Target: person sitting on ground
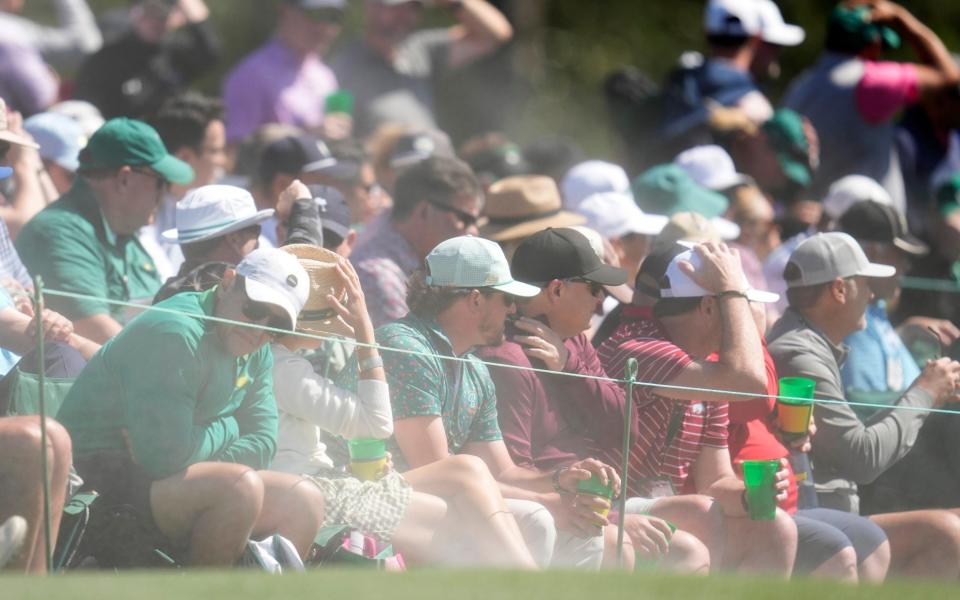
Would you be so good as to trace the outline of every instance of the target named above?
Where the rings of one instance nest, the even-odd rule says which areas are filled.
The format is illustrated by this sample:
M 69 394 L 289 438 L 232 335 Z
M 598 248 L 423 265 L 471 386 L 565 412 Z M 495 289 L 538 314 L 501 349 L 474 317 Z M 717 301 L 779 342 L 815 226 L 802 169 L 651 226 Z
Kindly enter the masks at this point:
M 351 257 L 360 278 L 365 293 L 370 300 L 371 317 L 376 327 L 407 315 L 407 278 L 421 266 L 423 259 L 439 242 L 460 235 L 478 235 L 477 224 L 481 217 L 484 201 L 478 181 L 469 166 L 455 158 L 432 157 L 404 170 L 397 182 L 393 209 L 382 214 L 363 232 Z
M 654 498 L 694 492 L 712 497 L 727 526 L 708 531 L 699 526 L 696 512 L 682 511 L 656 513 L 697 536 L 718 559 L 713 561 L 712 568 L 771 572 L 786 577 L 792 572 L 797 546 L 797 528 L 790 516 L 778 508 L 772 521 L 748 520 L 744 500 L 745 486 L 732 469 L 727 440 L 728 403 L 747 399 L 737 394 L 764 394 L 767 380 L 763 366 L 762 343 L 750 309 L 749 302 L 772 302 L 777 295 L 750 289 L 735 251 L 716 241 L 693 246 L 673 244 L 646 257 L 636 281 L 635 301 L 642 295 L 655 302 L 652 308 L 624 312 L 622 324 L 597 351 L 608 376 L 623 379 L 628 358 L 637 358 L 639 365 L 637 380 L 646 384 L 633 387 L 638 421 L 645 426 L 629 451 L 630 478 L 627 493 L 635 497 Z M 789 472 L 784 466 L 776 473 L 773 493 L 781 500 L 785 499 Z M 613 464 L 622 463 L 621 448 L 600 451 L 600 458 Z M 713 353 L 720 355 L 717 361 L 706 360 Z
M 236 265 L 245 257 L 258 248 L 261 224 L 273 216 L 273 210 L 257 211 L 253 198 L 247 191 L 237 187 L 224 185 L 208 185 L 191 190 L 176 206 L 176 227 L 162 232 L 162 239 L 168 244 L 179 244 L 185 258 L 178 273 L 166 281 L 154 298 L 154 304 L 182 291 L 205 291 L 218 283 L 226 268 Z
M 427 254 L 425 270 L 418 270 L 411 279 L 408 297 L 410 314 L 377 330 L 377 338 L 384 347 L 417 353 L 387 351 L 384 356 L 394 417 L 394 460 L 402 473 L 436 463 L 454 455 L 472 455 L 480 458 L 477 477 L 499 482 L 508 507 L 517 520 L 538 565 L 600 567 L 603 545 L 600 528 L 609 523 L 593 511 L 609 508 L 607 501 L 594 496 L 577 494 L 577 513 L 592 529 L 585 539 L 556 529 L 552 515 L 539 501 L 543 494 L 575 493 L 577 481 L 590 478 L 591 472 L 618 488 L 619 480 L 613 469 L 592 459 L 573 462 L 566 468 L 544 472 L 516 466 L 504 443 L 497 419 L 495 387 L 486 367 L 471 351 L 476 347 L 503 343 L 505 319 L 515 311 L 515 299 L 537 295 L 539 289 L 513 280 L 504 253 L 494 242 L 464 235 L 443 241 Z M 343 385 L 355 388 L 355 375 L 349 367 L 339 377 Z M 427 487 L 420 490 L 446 497 L 450 490 Z
M 960 379 L 960 364 L 946 357 L 930 362 L 910 387 L 887 409 L 865 423 L 859 419 L 844 394 L 840 367 L 847 353 L 842 340 L 865 325 L 865 311 L 872 298 L 871 279 L 892 277 L 897 271 L 893 266 L 871 263 L 855 240 L 846 233 L 834 232 L 814 235 L 801 243 L 792 254 L 784 271 L 790 308 L 771 330 L 769 348 L 780 376 L 809 378 L 816 382 L 816 397 L 830 402 L 817 404 L 814 411 L 817 433 L 811 453 L 818 503 L 823 507 L 859 513 L 858 483 L 870 483 L 912 449 L 929 410 L 954 399 Z M 931 577 L 955 578 L 960 572 L 960 517 L 948 511 L 929 510 L 871 515 L 889 537 L 891 552 L 891 573 Z
M 394 432 L 390 396 L 374 334 L 356 273 L 346 259 L 316 246 L 288 245 L 283 249 L 297 256 L 311 278 L 311 292 L 300 320 L 299 333 L 327 336 L 341 333 L 360 342 L 355 354 L 360 364 L 356 395 L 335 386 L 334 382 L 320 374 L 297 351 L 318 347 L 320 341 L 296 334 L 279 338 L 272 347 L 275 358 L 274 383 L 280 417 L 277 455 L 273 466 L 276 470 L 310 475 L 324 493 L 327 522 L 348 525 L 393 545 L 408 560 L 421 564 L 449 562 L 466 535 L 471 535 L 479 554 L 473 564 L 493 566 L 529 566 L 533 563 L 514 520 L 492 520 L 489 516 L 507 510 L 497 487 L 490 478 L 476 479 L 468 457 L 453 457 L 401 474 L 391 471 L 374 482 L 364 482 L 344 472 L 327 454 L 323 436 L 338 435 L 347 438 L 387 438 Z M 416 491 L 422 480 L 444 481 L 456 492 L 443 498 Z
M 549 228 L 522 241 L 512 259 L 511 270 L 520 281 L 542 288 L 537 297 L 517 303 L 519 317 L 511 321 L 513 333 L 501 346 L 482 348 L 476 355 L 488 362 L 521 368 L 489 368 L 497 390 L 498 419 L 510 456 L 519 467 L 548 472 L 590 456 L 593 449 L 602 446 L 622 447 L 625 414 L 623 386 L 611 380 L 568 377 L 530 371 L 533 367 L 568 374 L 607 378 L 597 356 L 585 333 L 605 293 L 604 285 L 621 285 L 626 279 L 626 271 L 603 264 L 584 236 L 574 229 Z M 628 536 L 624 567 L 632 568 L 634 552 L 646 560 L 657 561 L 663 558 L 665 567 L 688 572 L 708 571 L 710 558 L 704 545 L 686 532 L 673 533 L 665 521 L 656 517 L 656 508 L 651 501 L 647 511 L 653 516 L 628 515 L 626 522 Z M 553 515 L 559 529 L 576 534 L 592 530 L 592 522 L 583 522 L 573 503 L 574 497 L 549 493 L 541 498 Z M 634 417 L 631 434 L 634 440 L 640 432 Z M 609 526 L 606 538 L 616 540 L 616 529 Z M 614 556 L 606 556 L 608 564 L 616 563 Z M 694 503 L 686 503 L 687 508 L 695 509 Z
M 273 335 L 261 326 L 292 332 L 309 292 L 309 277 L 294 256 L 275 249 L 260 249 L 247 256 L 236 268 L 227 269 L 220 284 L 208 292 L 179 294 L 157 305 L 165 311 L 147 311 L 134 320 L 96 355 L 73 385 L 57 415 L 73 437 L 76 467 L 87 488 L 97 490 L 105 505 L 130 504 L 145 525 L 184 549 L 192 566 L 231 566 L 240 556 L 248 538 L 278 533 L 293 542 L 301 557 L 305 557 L 323 520 L 323 496 L 315 486 L 301 477 L 267 471 L 276 449 L 277 415 L 272 376 L 272 354 L 267 344 Z M 230 324 L 206 321 L 205 316 L 228 320 Z
M 0 559 L 0 566 L 36 574 L 47 573 L 47 550 L 44 532 L 44 491 L 42 471 L 43 452 L 47 453 L 46 469 L 49 475 L 49 504 L 51 544 L 55 546 L 64 504 L 67 497 L 71 460 L 71 439 L 64 427 L 49 417 L 46 422 L 47 448 L 41 446 L 40 418 L 33 416 L 0 417 L 0 477 L 0 523 L 5 523 L 0 534 L 0 556 L 7 553 L 7 561 Z M 20 551 L 14 552 L 3 543 L 12 544 L 15 539 L 4 539 L 4 533 L 20 539 Z
M 103 343 L 118 333 L 133 313 L 130 308 L 109 302 L 148 303 L 161 285 L 155 267 L 135 233 L 150 220 L 170 183 L 187 184 L 193 179 L 193 170 L 185 163 L 168 154 L 156 131 L 142 122 L 121 118 L 108 122 L 94 136 L 81 154 L 79 176 L 70 191 L 31 220 L 16 239 L 16 249 L 30 273 L 41 277 L 50 289 L 82 295 L 83 298 L 49 297 L 48 305 L 72 320 L 78 333 L 98 343 Z

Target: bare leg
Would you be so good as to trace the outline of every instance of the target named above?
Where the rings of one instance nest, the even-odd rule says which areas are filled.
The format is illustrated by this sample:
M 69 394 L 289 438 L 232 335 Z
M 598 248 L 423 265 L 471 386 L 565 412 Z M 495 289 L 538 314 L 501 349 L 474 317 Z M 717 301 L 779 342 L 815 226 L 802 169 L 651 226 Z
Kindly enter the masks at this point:
M 618 564 L 617 555 L 618 526 L 613 524 L 604 527 L 604 548 L 602 568 L 610 570 L 621 568 L 628 571 L 632 571 L 635 566 L 635 550 L 632 541 L 628 535 L 624 535 L 623 548 L 623 564 Z
M 503 500 L 498 485 L 481 459 L 468 455 L 457 455 L 405 472 L 403 475 L 415 490 L 438 496 L 448 502 L 464 520 L 462 525 L 466 537 L 476 541 L 484 564 L 527 568 L 535 568 L 535 563 L 526 546 L 516 522 Z
M 258 538 L 276 533 L 290 540 L 297 549 L 301 558 L 305 558 L 324 519 L 324 500 L 322 492 L 313 482 L 300 476 L 270 471 L 260 471 L 256 473 L 263 482 L 264 492 L 262 508 L 253 528 L 253 535 Z
M 857 557 L 854 548 L 849 546 L 844 548 L 826 560 L 810 572 L 811 577 L 837 580 L 850 583 L 858 583 Z
M 699 540 L 706 548 L 709 554 L 708 565 L 719 565 L 723 563 L 723 552 L 727 539 L 726 525 L 727 519 L 718 503 L 708 496 L 693 494 L 660 498 L 649 511 L 650 515 L 666 520 L 674 524 L 678 529 L 689 533 Z
M 690 533 L 678 529 L 671 539 L 669 550 L 661 563 L 664 570 L 681 573 L 688 573 L 700 575 L 707 575 L 710 571 L 710 555 L 706 545 Z
M 449 531 L 457 527 L 455 513 L 448 513 L 446 502 L 438 497 L 414 491 L 411 501 L 402 519 L 394 533 L 392 542 L 395 548 L 411 563 L 421 565 L 439 562 L 448 557 L 444 555 L 449 546 L 441 541 L 443 531 Z
M 885 540 L 873 553 L 862 559 L 858 567 L 858 573 L 860 582 L 871 583 L 879 583 L 883 582 L 890 567 L 891 559 L 891 550 L 889 541 Z
M 24 551 L 10 563 L 11 568 L 37 573 L 46 573 L 46 551 L 43 529 L 43 491 L 41 471 L 41 451 L 40 422 L 37 417 L 12 417 L 0 419 L 0 454 L 3 458 L 0 465 L 0 523 L 13 514 L 21 515 L 29 525 Z M 69 435 L 59 423 L 48 418 L 46 426 L 48 438 L 46 447 L 50 492 L 51 543 L 55 545 L 66 494 L 67 481 L 71 462 L 71 447 Z
M 890 571 L 900 575 L 949 579 L 956 579 L 960 573 L 960 518 L 948 510 L 919 510 L 915 511 L 875 515 L 868 517 L 884 530 L 889 540 L 891 560 Z
M 792 572 L 797 546 L 797 532 L 795 523 L 789 515 L 778 508 L 773 521 L 753 521 L 746 518 L 727 518 L 727 535 L 724 559 L 721 568 L 746 572 L 762 572 L 789 577 Z
M 231 463 L 205 463 L 193 464 L 183 471 L 165 479 L 152 482 L 150 500 L 153 518 L 161 533 L 174 540 L 189 540 L 192 566 L 232 566 L 240 556 L 261 511 L 264 499 L 264 484 L 256 472 L 247 466 Z

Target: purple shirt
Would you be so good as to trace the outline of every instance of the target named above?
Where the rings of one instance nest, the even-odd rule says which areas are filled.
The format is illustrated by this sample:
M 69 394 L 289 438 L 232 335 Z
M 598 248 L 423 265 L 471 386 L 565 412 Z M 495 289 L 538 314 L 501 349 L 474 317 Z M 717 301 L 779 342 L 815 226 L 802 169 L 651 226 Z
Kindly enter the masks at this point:
M 59 84 L 37 50 L 30 47 L 7 43 L 0 43 L 0 97 L 4 98 L 11 110 L 20 111 L 26 117 L 43 111 L 56 101 L 59 93 Z
M 390 218 L 391 212 L 387 211 L 376 218 L 363 233 L 350 259 L 355 267 L 366 298 L 366 302 L 373 325 L 379 327 L 389 322 L 406 316 L 409 311 L 406 303 L 407 281 L 410 275 L 424 262 L 411 245 L 393 226 Z
M 516 465 L 551 470 L 591 456 L 591 449 L 604 445 L 621 445 L 625 414 L 625 391 L 614 382 L 539 373 L 517 369 L 501 368 L 491 365 L 488 370 L 496 386 L 499 424 L 508 449 Z M 596 352 L 584 334 L 565 341 L 569 354 L 563 372 L 606 377 Z M 542 362 L 535 361 L 533 365 L 519 344 L 509 341 L 497 347 L 480 349 L 477 354 L 483 361 L 527 367 L 545 368 Z M 632 431 L 634 440 L 639 431 L 634 421 Z
M 309 129 L 320 125 L 324 116 L 324 104 L 327 96 L 338 89 L 337 79 L 332 70 L 315 54 L 309 54 L 301 60 L 278 39 L 273 39 L 243 60 L 229 75 L 224 86 L 224 98 L 226 113 L 227 138 L 231 142 L 239 141 L 251 133 L 258 127 L 267 123 L 281 123 Z

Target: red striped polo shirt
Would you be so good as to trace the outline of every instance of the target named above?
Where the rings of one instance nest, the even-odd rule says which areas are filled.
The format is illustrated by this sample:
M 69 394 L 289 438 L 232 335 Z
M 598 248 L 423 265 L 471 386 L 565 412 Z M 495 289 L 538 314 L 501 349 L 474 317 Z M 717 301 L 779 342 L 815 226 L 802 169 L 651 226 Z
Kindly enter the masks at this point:
M 669 399 L 669 390 L 635 384 L 633 397 L 638 415 L 640 435 L 633 443 L 629 461 L 629 495 L 648 496 L 650 491 L 643 479 L 666 477 L 670 479 L 676 493 L 694 492 L 693 482 L 687 480 L 692 466 L 704 446 L 726 448 L 729 422 L 727 402 L 678 401 Z M 625 364 L 630 357 L 638 359 L 638 382 L 661 384 L 669 383 L 693 360 L 685 351 L 668 340 L 665 332 L 657 321 L 650 319 L 625 321 L 599 349 L 599 357 L 608 376 L 618 378 L 624 377 Z M 621 463 L 621 447 L 596 448 L 599 459 L 619 467 Z M 668 434 L 673 419 L 675 433 L 668 447 Z M 674 409 L 678 416 L 672 419 Z

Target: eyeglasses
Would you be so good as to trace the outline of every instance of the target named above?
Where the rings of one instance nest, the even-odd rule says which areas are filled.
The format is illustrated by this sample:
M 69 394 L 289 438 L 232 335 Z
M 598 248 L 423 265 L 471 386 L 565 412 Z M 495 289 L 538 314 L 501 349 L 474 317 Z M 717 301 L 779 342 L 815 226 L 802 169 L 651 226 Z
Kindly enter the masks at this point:
M 460 221 L 464 229 L 477 225 L 477 224 L 481 217 L 440 202 L 432 200 L 427 200 L 427 203 L 442 211 L 451 213 Z
M 603 284 L 587 280 L 581 277 L 572 278 L 566 279 L 566 281 L 578 283 L 588 284 L 591 295 L 595 297 L 606 296 L 606 290 Z
M 241 312 L 245 319 L 254 324 L 263 324 L 273 329 L 278 329 L 288 331 L 293 330 L 287 316 L 280 316 L 273 313 L 270 306 L 260 302 L 254 301 L 247 296 L 243 279 L 238 277 L 239 288 L 244 299 L 241 305 Z M 278 335 L 273 332 L 266 332 L 271 336 Z

